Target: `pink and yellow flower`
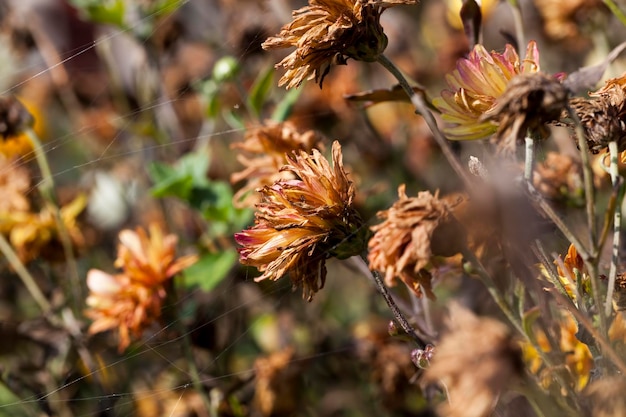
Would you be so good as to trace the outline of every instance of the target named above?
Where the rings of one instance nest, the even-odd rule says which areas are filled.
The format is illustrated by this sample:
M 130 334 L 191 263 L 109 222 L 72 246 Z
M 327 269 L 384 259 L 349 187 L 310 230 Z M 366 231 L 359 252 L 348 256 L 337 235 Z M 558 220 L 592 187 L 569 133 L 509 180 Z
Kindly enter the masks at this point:
M 517 75 L 539 72 L 539 52 L 535 42 L 531 41 L 528 45 L 525 58 L 522 62 L 512 46 L 507 44 L 503 53 L 493 51 L 489 53 L 482 45 L 476 45 L 467 58 L 458 61 L 456 70 L 446 76 L 446 81 L 450 89 L 443 90 L 440 97 L 434 99 L 433 104 L 442 114 L 442 119 L 449 124 L 443 129 L 449 139 L 454 140 L 469 140 L 486 138 L 497 131 L 497 125 L 489 120 L 481 120 L 482 116 L 496 104 L 496 100 L 505 92 L 508 84 Z

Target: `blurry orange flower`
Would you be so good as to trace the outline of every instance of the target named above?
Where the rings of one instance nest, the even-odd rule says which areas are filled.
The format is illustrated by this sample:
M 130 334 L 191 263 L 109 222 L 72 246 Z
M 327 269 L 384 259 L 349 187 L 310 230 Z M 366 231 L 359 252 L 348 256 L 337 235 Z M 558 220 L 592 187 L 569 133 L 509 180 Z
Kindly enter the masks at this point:
M 175 259 L 175 248 L 178 237 L 172 234 L 165 235 L 158 225 L 150 225 L 150 236 L 140 227 L 136 231 L 124 230 L 119 233 L 120 244 L 115 266 L 123 269 L 123 274 L 111 275 L 96 269 L 90 270 L 87 275 L 87 285 L 90 291 L 87 301 L 88 309 L 84 314 L 93 320 L 88 333 L 94 334 L 115 328 L 119 328 L 119 343 L 118 348 L 121 353 L 130 343 L 130 337 L 139 338 L 143 331 L 160 317 L 162 303 L 166 296 L 166 283 L 178 272 L 196 262 L 197 258 L 194 254 Z
M 344 170 L 340 144 L 335 141 L 332 147 L 333 168 L 316 148 L 311 155 L 301 151 L 288 157 L 290 164 L 282 169 L 292 173 L 297 179 L 280 181 L 261 189 L 262 201 L 258 204 L 254 227 L 236 234 L 234 239 L 243 247 L 239 249 L 241 264 L 257 267 L 263 274 L 256 281 L 267 279 L 276 280 L 289 273 L 293 285 L 303 285 L 303 296 L 310 301 L 315 293 L 323 287 L 326 276 L 325 259 L 335 256 L 341 259 L 360 254 L 365 244 L 363 234 L 367 232 L 358 213 L 352 206 L 355 193 L 354 187 Z
M 306 79 L 313 79 L 321 85 L 332 64 L 346 64 L 348 58 L 370 62 L 375 61 L 387 46 L 387 38 L 380 23 L 380 16 L 385 8 L 401 4 L 415 4 L 418 0 L 310 0 L 309 5 L 292 12 L 293 21 L 283 27 L 278 35 L 267 39 L 263 44 L 264 49 L 272 49 L 296 47 L 295 51 L 278 63 L 277 67 L 284 67 L 287 71 L 279 82 L 279 86 L 287 84 L 287 88 L 297 87 Z
M 378 213 L 378 217 L 383 218 L 383 222 L 371 228 L 375 233 L 369 243 L 369 264 L 371 269 L 380 271 L 385 274 L 385 281 L 388 286 L 393 286 L 395 278 L 399 277 L 416 295 L 421 296 L 424 292 L 430 299 L 435 297 L 431 288 L 431 274 L 423 268 L 428 267 L 434 255 L 451 255 L 455 253 L 439 253 L 433 250 L 433 238 L 436 230 L 441 225 L 450 224 L 450 208 L 446 203 L 438 198 L 438 194 L 433 195 L 427 191 L 421 192 L 415 197 L 407 197 L 404 185 L 398 188 L 399 198 L 390 209 Z M 462 234 L 459 229 L 457 237 Z
M 293 175 L 288 172 L 281 172 L 280 168 L 288 163 L 286 154 L 299 150 L 309 152 L 314 148 L 319 148 L 324 141 L 323 136 L 312 130 L 300 132 L 294 124 L 290 122 L 279 123 L 271 121 L 267 121 L 264 126 L 247 131 L 243 142 L 235 143 L 231 147 L 247 152 L 250 156 L 238 154 L 237 159 L 245 168 L 241 171 L 231 175 L 231 182 L 235 183 L 242 180 L 246 180 L 247 184 L 234 195 L 233 202 L 236 207 L 250 207 L 259 202 L 258 194 L 253 192 L 262 186 L 269 185 L 280 179 L 294 179 Z
M 525 59 L 521 61 L 514 48 L 507 44 L 504 53 L 488 52 L 481 44 L 476 45 L 467 58 L 461 59 L 457 62 L 457 69 L 445 77 L 449 88 L 442 91 L 441 96 L 433 100 L 433 105 L 438 108 L 444 121 L 451 125 L 443 129 L 450 140 L 469 140 L 486 138 L 497 131 L 497 125 L 488 120 L 481 120 L 482 116 L 496 104 L 496 99 L 504 93 L 510 81 L 517 75 L 527 73 L 535 73 L 539 71 L 539 53 L 535 42 L 531 41 L 528 45 Z

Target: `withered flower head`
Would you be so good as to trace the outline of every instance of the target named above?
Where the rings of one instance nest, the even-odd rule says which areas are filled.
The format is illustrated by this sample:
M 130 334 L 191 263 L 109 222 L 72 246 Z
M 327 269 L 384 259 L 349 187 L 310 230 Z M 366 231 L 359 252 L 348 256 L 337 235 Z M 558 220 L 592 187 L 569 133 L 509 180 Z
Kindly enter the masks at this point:
M 448 393 L 447 401 L 439 406 L 442 415 L 449 417 L 485 417 L 490 416 L 500 395 L 505 391 L 514 378 L 522 374 L 523 367 L 521 349 L 509 330 L 503 323 L 493 319 L 475 316 L 472 312 L 454 304 L 448 324 L 449 330 L 442 338 L 435 350 L 431 365 L 425 370 L 424 381 L 432 383 L 443 383 Z
M 497 131 L 494 138 L 499 150 L 514 151 L 515 143 L 523 141 L 529 130 L 539 138 L 546 138 L 551 134 L 545 123 L 558 120 L 563 110 L 568 105 L 568 90 L 559 80 L 552 76 L 539 72 L 517 75 L 509 82 L 503 94 L 496 98 L 494 106 L 479 118 L 479 121 L 493 121 L 497 126 Z
M 340 144 L 335 141 L 332 147 L 333 168 L 316 148 L 310 155 L 302 151 L 291 154 L 288 165 L 282 168 L 297 177 L 292 180 L 281 180 L 260 190 L 262 198 L 255 214 L 255 226 L 234 235 L 240 246 L 240 262 L 245 265 L 256 266 L 263 274 L 256 281 L 267 279 L 276 280 L 288 273 L 294 286 L 303 285 L 303 296 L 310 301 L 315 293 L 323 287 L 326 275 L 325 260 L 333 255 L 341 259 L 360 254 L 364 246 L 366 228 L 362 227 L 361 218 L 352 205 L 355 194 L 354 186 L 344 170 Z
M 589 21 L 589 15 L 595 10 L 604 7 L 602 0 L 570 0 L 565 2 L 560 0 L 534 0 L 534 3 L 543 21 L 543 28 L 546 35 L 553 40 L 564 41 L 573 47 L 578 48 L 585 44 L 581 26 L 582 21 Z
M 378 217 L 385 221 L 371 228 L 375 233 L 369 242 L 369 264 L 371 269 L 385 273 L 385 281 L 388 286 L 394 286 L 397 276 L 417 295 L 421 297 L 424 292 L 430 299 L 435 297 L 432 291 L 431 274 L 425 269 L 431 262 L 433 256 L 450 256 L 457 252 L 457 248 L 445 246 L 444 240 L 451 235 L 457 234 L 453 239 L 463 240 L 462 233 L 457 227 L 450 214 L 450 206 L 438 197 L 438 192 L 434 195 L 427 191 L 421 192 L 415 197 L 408 198 L 403 184 L 398 189 L 399 198 L 390 209 L 377 213 Z
M 4 139 L 20 134 L 29 127 L 33 125 L 34 121 L 33 117 L 19 100 L 12 96 L 4 96 L 0 98 L 0 136 Z
M 244 151 L 250 155 L 237 154 L 237 159 L 245 168 L 241 171 L 231 175 L 231 182 L 235 183 L 244 180 L 248 182 L 233 196 L 233 202 L 236 207 L 251 207 L 258 202 L 258 194 L 253 191 L 263 186 L 272 184 L 281 179 L 294 179 L 293 175 L 288 172 L 281 172 L 280 168 L 288 163 L 286 154 L 301 150 L 309 153 L 313 148 L 320 148 L 325 140 L 322 135 L 312 130 L 304 132 L 299 131 L 293 123 L 289 122 L 280 123 L 271 121 L 267 121 L 264 126 L 246 131 L 244 142 L 234 143 L 232 147 Z
M 295 351 L 293 347 L 288 347 L 282 350 L 265 357 L 260 357 L 255 361 L 254 367 L 256 378 L 254 402 L 261 412 L 263 416 L 280 415 L 292 415 L 298 407 L 297 394 L 297 381 L 298 371 L 294 366 L 293 358 Z
M 265 50 L 271 49 L 296 47 L 295 51 L 278 63 L 277 67 L 284 67 L 287 71 L 279 82 L 279 86 L 287 84 L 287 88 L 297 87 L 306 79 L 313 79 L 322 86 L 324 77 L 328 74 L 331 65 L 346 64 L 348 58 L 370 62 L 375 61 L 387 46 L 387 38 L 380 23 L 380 16 L 385 8 L 401 4 L 415 4 L 418 0 L 310 0 L 309 5 L 292 12 L 293 21 L 283 27 L 278 35 L 267 39 L 262 45 Z
M 167 294 L 165 285 L 178 272 L 196 262 L 197 256 L 191 255 L 175 259 L 176 234 L 164 235 L 159 225 L 151 224 L 149 236 L 143 228 L 137 228 L 136 231 L 122 230 L 119 235 L 118 257 L 115 262 L 115 266 L 123 269 L 123 274 L 111 275 L 99 270 L 93 269 L 87 273 L 87 283 L 90 293 L 87 299 L 87 304 L 90 308 L 85 312 L 86 316 L 94 320 L 89 330 L 90 335 L 115 328 L 119 328 L 119 351 L 123 351 L 130 343 L 130 337 L 139 338 L 145 329 L 160 317 L 162 303 Z
M 619 151 L 626 150 L 626 73 L 615 79 L 608 80 L 603 88 L 590 94 L 590 99 L 578 98 L 570 99 L 570 105 L 581 121 L 590 151 L 595 154 L 606 148 L 611 141 L 617 141 Z M 576 124 L 566 119 L 564 124 L 573 129 Z
M 585 391 L 584 394 L 587 400 L 591 410 L 590 417 L 610 417 L 626 415 L 626 396 L 623 395 L 626 390 L 626 378 L 622 375 L 620 376 L 605 376 L 592 382 Z
M 581 170 L 580 165 L 576 163 L 572 157 L 556 152 L 547 152 L 545 160 L 536 165 L 536 169 L 533 175 L 533 183 L 536 189 L 545 197 L 553 200 L 562 199 L 567 199 L 577 194 L 582 185 Z
M 31 179 L 27 168 L 23 165 L 0 154 L 0 194 L 2 197 L 0 200 L 0 213 L 9 213 L 17 211 L 22 212 L 29 211 L 30 204 L 26 196 L 31 187 Z M 0 233 L 4 231 L 0 221 Z
M 441 111 L 443 120 L 449 124 L 444 130 L 450 140 L 469 140 L 486 138 L 497 131 L 497 126 L 491 121 L 482 119 L 483 115 L 495 105 L 497 98 L 504 94 L 508 85 L 513 79 L 521 74 L 535 73 L 539 71 L 539 52 L 535 42 L 531 41 L 528 45 L 525 59 L 521 61 L 514 48 L 507 44 L 503 53 L 494 52 L 489 53 L 481 44 L 476 45 L 467 58 L 458 60 L 456 70 L 446 76 L 446 82 L 450 88 L 441 92 L 441 97 L 433 99 L 433 105 Z

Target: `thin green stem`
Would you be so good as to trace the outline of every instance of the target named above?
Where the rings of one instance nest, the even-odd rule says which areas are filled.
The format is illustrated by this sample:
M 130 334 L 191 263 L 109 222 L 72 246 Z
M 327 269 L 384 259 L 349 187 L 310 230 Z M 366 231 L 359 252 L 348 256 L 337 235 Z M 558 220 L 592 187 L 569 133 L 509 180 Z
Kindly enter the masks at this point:
M 410 85 L 406 78 L 402 73 L 385 55 L 381 54 L 378 58 L 378 62 L 394 76 L 410 99 L 416 111 L 423 117 L 432 133 L 435 140 L 454 171 L 455 171 L 468 190 L 472 190 L 472 184 L 468 174 L 463 168 L 461 164 L 449 145 L 447 140 L 438 127 L 435 119 L 432 113 L 429 109 L 422 95 L 416 93 Z
M 626 25 L 626 15 L 613 0 L 604 0 L 604 4 L 608 7 L 613 14 L 625 27 Z
M 617 141 L 609 141 L 610 171 L 611 181 L 614 188 L 617 188 L 617 200 L 614 208 L 612 257 L 609 274 L 608 288 L 606 296 L 604 313 L 606 317 L 609 317 L 612 311 L 612 300 L 617 272 L 617 267 L 619 260 L 620 232 L 621 226 L 621 208 L 624 195 L 622 183 L 618 168 L 618 157 L 619 153 Z
M 368 275 L 372 277 L 376 287 L 383 297 L 397 322 L 406 334 L 413 338 L 420 349 L 424 349 L 427 344 L 418 336 L 416 332 L 399 308 L 385 285 L 380 274 L 376 271 L 371 271 L 364 256 L 358 257 L 356 256 L 351 258 L 358 264 L 357 266 L 364 271 L 368 271 Z
M 52 309 L 50 304 L 40 289 L 33 277 L 24 265 L 10 244 L 2 233 L 0 233 L 0 252 L 3 254 L 22 281 L 26 288 L 45 315 Z
M 40 192 L 54 215 L 57 226 L 58 233 L 63 249 L 69 270 L 69 275 L 73 296 L 73 300 L 76 310 L 78 310 L 82 296 L 81 285 L 72 243 L 71 238 L 62 217 L 55 193 L 53 176 L 40 140 L 32 128 L 27 128 L 25 132 L 31 141 L 35 153 L 36 159 L 42 175 L 42 180 L 39 186 Z

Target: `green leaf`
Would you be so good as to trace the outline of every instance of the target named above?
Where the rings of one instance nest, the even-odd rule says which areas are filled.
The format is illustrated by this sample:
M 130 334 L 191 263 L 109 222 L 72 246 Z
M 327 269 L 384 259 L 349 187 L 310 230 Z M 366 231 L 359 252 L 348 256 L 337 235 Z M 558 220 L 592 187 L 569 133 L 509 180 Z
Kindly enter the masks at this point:
M 271 119 L 278 122 L 282 122 L 286 120 L 290 115 L 300 95 L 304 88 L 295 88 L 288 91 L 283 98 L 278 104 L 275 109 L 271 117 Z
M 234 249 L 230 249 L 225 251 L 217 253 L 208 253 L 204 255 L 193 265 L 183 271 L 184 282 L 186 287 L 198 287 L 204 291 L 208 292 L 215 288 L 226 277 L 238 258 L 238 252 Z
M 151 189 L 152 195 L 160 198 L 170 196 L 174 196 L 184 200 L 187 200 L 193 189 L 193 180 L 192 176 L 179 172 L 175 169 L 159 162 L 154 162 L 148 166 L 148 171 L 151 178 L 155 184 Z
M 249 106 L 253 109 L 257 116 L 260 116 L 262 108 L 265 102 L 273 84 L 275 71 L 273 66 L 272 66 L 258 76 L 249 92 L 248 101 Z
M 124 0 L 71 0 L 71 3 L 85 14 L 89 20 L 96 23 L 111 24 L 120 27 L 125 27 L 124 19 L 125 13 L 125 5 Z

